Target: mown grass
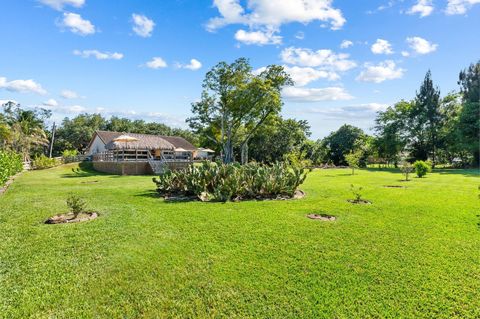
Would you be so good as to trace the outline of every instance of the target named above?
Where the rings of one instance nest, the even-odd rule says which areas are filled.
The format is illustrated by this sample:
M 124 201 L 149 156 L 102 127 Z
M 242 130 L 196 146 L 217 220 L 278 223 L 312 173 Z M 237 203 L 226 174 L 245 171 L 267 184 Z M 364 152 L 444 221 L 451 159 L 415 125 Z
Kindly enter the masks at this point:
M 53 169 L 23 173 L 0 199 L 0 318 L 159 318 L 163 317 L 300 318 L 480 318 L 480 201 L 478 197 L 479 171 L 457 170 L 438 171 L 422 179 L 414 178 L 409 182 L 400 182 L 401 175 L 393 170 L 362 170 L 352 177 L 349 170 L 317 170 L 311 173 L 302 188 L 308 195 L 303 200 L 227 203 L 167 203 L 156 197 L 151 177 L 139 176 L 121 177 L 91 173 L 76 176 L 69 165 Z M 72 191 L 86 198 L 90 208 L 102 214 L 97 220 L 80 224 L 44 225 L 44 219 L 66 211 L 65 199 Z M 364 197 L 374 205 L 354 205 L 347 202 L 352 196 L 349 189 L 352 184 L 364 186 Z M 336 222 L 321 222 L 305 218 L 308 213 L 325 213 L 337 216 Z M 404 185 L 408 188 L 384 188 L 383 185 Z

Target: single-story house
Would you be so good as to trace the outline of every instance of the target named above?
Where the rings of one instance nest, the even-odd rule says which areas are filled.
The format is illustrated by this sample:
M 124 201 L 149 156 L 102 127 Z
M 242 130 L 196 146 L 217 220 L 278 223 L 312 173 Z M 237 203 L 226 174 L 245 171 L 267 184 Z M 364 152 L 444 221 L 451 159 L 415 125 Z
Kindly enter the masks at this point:
M 200 147 L 194 153 L 194 159 L 203 160 L 209 160 L 213 159 L 215 152 L 215 151 L 208 148 L 204 148 Z
M 95 169 L 105 172 L 118 174 L 141 175 L 151 173 L 159 173 L 167 169 L 179 169 L 184 168 L 192 163 L 197 148 L 182 137 L 119 132 L 103 131 L 96 131 L 89 144 L 86 149 L 86 155 L 92 156 L 92 161 Z

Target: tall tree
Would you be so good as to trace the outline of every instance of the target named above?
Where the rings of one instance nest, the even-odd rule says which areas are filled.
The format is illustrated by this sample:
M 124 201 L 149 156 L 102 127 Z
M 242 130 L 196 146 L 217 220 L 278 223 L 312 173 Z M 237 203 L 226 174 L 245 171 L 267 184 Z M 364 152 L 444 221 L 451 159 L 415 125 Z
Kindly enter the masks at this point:
M 459 128 L 463 137 L 463 141 L 467 146 L 473 156 L 475 165 L 479 165 L 480 161 L 480 61 L 475 64 L 471 64 L 468 68 L 460 73 L 458 82 L 461 88 L 463 107 L 459 119 Z
M 359 128 L 350 125 L 344 124 L 337 131 L 333 132 L 323 140 L 323 144 L 328 150 L 328 158 L 336 165 L 346 165 L 347 163 L 345 157 L 348 154 L 357 150 L 364 144 L 367 138 L 366 134 Z
M 413 143 L 418 155 L 427 157 L 431 154 L 433 166 L 434 167 L 436 163 L 436 153 L 439 142 L 438 136 L 442 123 L 442 115 L 440 109 L 440 91 L 438 87 L 434 86 L 430 69 L 426 75 L 420 89 L 416 94 L 415 103 L 412 114 L 414 126 L 414 135 L 410 137 L 418 144 Z M 424 151 L 425 155 L 419 155 Z
M 208 139 L 221 148 L 224 163 L 234 162 L 234 148 L 237 144 L 242 151 L 244 163 L 247 159 L 248 142 L 257 129 L 271 116 L 278 114 L 282 108 L 281 89 L 285 86 L 294 84 L 291 79 L 281 66 L 271 65 L 257 75 L 252 73 L 252 69 L 247 59 L 240 58 L 230 64 L 221 61 L 207 73 L 204 80 L 201 101 L 192 104 L 192 113 L 195 115 L 187 120 L 191 128 L 197 133 Z

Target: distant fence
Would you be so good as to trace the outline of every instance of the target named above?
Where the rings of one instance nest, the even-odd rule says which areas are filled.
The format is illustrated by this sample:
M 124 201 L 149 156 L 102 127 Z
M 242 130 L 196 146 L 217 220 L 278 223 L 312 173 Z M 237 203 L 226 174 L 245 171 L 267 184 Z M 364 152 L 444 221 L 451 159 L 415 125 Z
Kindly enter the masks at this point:
M 69 163 L 80 162 L 90 160 L 90 156 L 89 155 L 85 155 L 81 154 L 79 155 L 63 157 L 62 159 L 64 163 Z

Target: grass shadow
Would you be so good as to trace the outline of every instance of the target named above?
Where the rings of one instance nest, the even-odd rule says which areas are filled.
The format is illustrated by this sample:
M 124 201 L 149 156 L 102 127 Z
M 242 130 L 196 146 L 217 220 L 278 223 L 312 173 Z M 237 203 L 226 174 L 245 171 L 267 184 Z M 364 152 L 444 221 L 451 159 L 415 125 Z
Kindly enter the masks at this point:
M 80 178 L 96 176 L 102 176 L 109 175 L 109 174 L 101 172 L 96 171 L 93 167 L 93 164 L 90 162 L 80 162 L 78 166 L 78 168 L 72 168 L 72 172 L 68 173 L 62 174 L 61 178 Z

